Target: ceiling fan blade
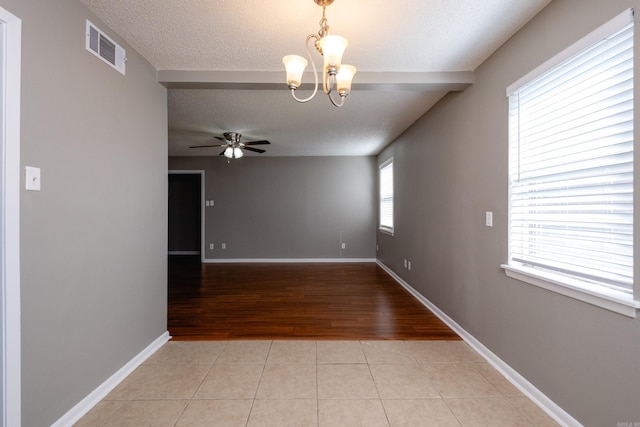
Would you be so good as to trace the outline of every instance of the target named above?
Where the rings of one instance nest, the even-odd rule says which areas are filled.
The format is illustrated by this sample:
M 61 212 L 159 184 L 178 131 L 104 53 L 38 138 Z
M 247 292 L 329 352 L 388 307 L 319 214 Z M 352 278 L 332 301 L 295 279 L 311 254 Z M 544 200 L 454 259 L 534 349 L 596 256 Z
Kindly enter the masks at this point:
M 259 145 L 270 144 L 270 142 L 266 140 L 258 140 L 260 141 L 255 141 L 243 142 L 243 143 L 245 146 L 250 145 Z
M 224 138 L 219 136 L 217 136 L 213 137 L 221 141 L 225 142 L 229 142 L 228 140 Z
M 224 155 L 226 151 L 226 149 L 222 151 L 219 155 Z
M 264 153 L 265 151 L 266 150 L 253 148 L 251 147 L 246 147 L 245 145 L 244 149 L 246 150 L 255 152 L 260 153 Z
M 189 146 L 189 148 L 202 148 L 215 147 L 219 147 L 227 145 L 225 144 L 219 144 L 217 145 L 205 145 Z

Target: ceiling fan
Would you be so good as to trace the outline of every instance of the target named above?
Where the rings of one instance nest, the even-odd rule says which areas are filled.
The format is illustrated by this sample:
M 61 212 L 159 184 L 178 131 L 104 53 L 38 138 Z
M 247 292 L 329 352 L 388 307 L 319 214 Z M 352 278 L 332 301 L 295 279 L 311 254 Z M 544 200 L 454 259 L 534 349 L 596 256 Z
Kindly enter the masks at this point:
M 263 145 L 270 144 L 270 142 L 266 140 L 244 142 L 240 142 L 241 134 L 236 132 L 225 132 L 222 137 L 214 137 L 224 142 L 223 144 L 198 145 L 188 147 L 191 148 L 224 147 L 226 148 L 219 154 L 225 156 L 230 159 L 236 159 L 241 158 L 244 154 L 242 149 L 259 153 L 264 153 L 266 150 L 250 147 L 253 145 Z

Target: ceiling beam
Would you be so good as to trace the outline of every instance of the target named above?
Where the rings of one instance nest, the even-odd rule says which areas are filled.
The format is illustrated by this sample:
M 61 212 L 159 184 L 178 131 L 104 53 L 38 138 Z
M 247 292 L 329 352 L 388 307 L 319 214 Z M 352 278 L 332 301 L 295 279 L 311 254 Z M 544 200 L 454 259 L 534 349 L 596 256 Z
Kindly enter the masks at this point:
M 157 76 L 160 83 L 170 89 L 231 89 L 262 90 L 286 90 L 284 79 L 285 75 L 284 71 L 201 71 L 159 70 Z M 364 71 L 357 74 L 352 85 L 353 90 L 395 91 L 399 90 L 422 91 L 462 91 L 474 83 L 474 73 L 470 71 L 448 72 L 368 72 Z M 303 83 L 300 89 L 313 89 L 313 84 L 309 83 Z M 311 73 L 305 73 L 305 81 L 312 82 Z

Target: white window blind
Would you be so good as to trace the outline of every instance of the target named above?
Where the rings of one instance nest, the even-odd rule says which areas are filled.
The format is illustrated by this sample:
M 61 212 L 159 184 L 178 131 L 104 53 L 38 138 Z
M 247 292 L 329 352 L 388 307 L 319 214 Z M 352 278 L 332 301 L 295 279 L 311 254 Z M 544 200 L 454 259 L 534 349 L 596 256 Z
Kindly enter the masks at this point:
M 627 19 L 624 23 L 590 46 L 522 85 L 509 90 L 510 188 L 510 264 L 530 267 L 599 284 L 632 294 L 633 284 L 633 19 Z
M 393 159 L 391 159 L 380 166 L 379 180 L 380 198 L 379 214 L 380 218 L 380 228 L 387 231 L 393 232 L 393 212 L 394 196 L 393 173 Z

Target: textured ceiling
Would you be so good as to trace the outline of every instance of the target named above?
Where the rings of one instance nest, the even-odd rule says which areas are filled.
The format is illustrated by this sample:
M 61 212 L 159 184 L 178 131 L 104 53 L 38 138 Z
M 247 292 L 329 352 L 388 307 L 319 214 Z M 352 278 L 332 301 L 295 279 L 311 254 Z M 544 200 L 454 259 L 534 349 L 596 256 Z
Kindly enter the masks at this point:
M 272 143 L 265 155 L 372 155 L 379 152 L 450 90 L 461 90 L 473 82 L 472 71 L 523 25 L 551 0 L 337 0 L 325 11 L 332 33 L 346 37 L 350 44 L 342 59 L 358 68 L 353 91 L 342 109 L 334 108 L 322 93 L 305 105 L 292 100 L 284 83 L 282 56 L 292 53 L 305 55 L 304 41 L 307 35 L 318 31 L 322 8 L 309 0 L 80 0 L 159 70 L 159 80 L 169 88 L 169 155 L 218 155 L 217 149 L 187 149 L 189 145 L 205 142 L 225 131 L 238 131 L 249 139 L 269 139 Z M 306 82 L 312 81 L 312 75 L 306 74 Z

